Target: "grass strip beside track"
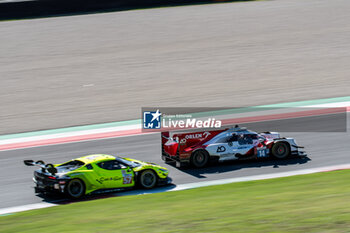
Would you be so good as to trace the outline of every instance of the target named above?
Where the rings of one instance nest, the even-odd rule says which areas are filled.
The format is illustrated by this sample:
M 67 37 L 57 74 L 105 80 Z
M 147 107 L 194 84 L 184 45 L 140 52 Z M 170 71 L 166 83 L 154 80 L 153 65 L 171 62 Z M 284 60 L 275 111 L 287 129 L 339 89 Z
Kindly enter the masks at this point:
M 0 217 L 0 226 L 1 232 L 154 232 L 309 232 L 349 232 L 350 226 L 350 170 L 343 170 L 282 178 L 227 184 L 181 191 L 146 195 L 117 197 L 77 203 L 37 210 L 29 211 L 7 216 Z

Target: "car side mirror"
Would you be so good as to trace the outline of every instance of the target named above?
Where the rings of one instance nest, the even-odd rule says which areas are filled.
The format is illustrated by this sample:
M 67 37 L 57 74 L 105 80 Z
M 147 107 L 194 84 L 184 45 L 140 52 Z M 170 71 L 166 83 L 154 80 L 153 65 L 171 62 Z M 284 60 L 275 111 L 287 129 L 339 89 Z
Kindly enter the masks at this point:
M 129 167 L 127 167 L 127 172 L 131 172 L 133 170 Z

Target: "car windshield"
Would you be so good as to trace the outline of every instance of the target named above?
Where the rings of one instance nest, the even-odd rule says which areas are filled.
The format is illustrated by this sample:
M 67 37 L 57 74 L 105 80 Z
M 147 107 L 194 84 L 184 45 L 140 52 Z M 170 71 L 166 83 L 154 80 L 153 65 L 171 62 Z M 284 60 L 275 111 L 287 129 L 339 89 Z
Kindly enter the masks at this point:
M 117 157 L 116 158 L 116 159 L 130 167 L 133 168 L 140 166 L 141 164 L 136 162 L 130 161 L 123 158 Z

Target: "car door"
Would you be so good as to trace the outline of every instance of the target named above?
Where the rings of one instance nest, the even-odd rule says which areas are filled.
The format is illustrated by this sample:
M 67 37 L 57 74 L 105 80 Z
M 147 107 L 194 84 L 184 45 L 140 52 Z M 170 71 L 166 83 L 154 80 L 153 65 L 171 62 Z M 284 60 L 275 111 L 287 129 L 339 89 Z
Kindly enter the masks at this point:
M 115 160 L 108 160 L 110 161 L 105 161 L 98 163 L 97 162 L 99 177 L 99 182 L 104 185 L 102 186 L 105 188 L 118 188 L 129 187 L 134 186 L 134 173 L 131 168 L 128 167 L 123 164 L 122 164 Z
M 238 149 L 239 145 L 238 140 L 238 135 L 234 133 L 228 140 L 227 142 L 228 146 L 227 145 L 228 149 L 228 152 L 231 156 L 236 158 L 235 155 L 236 154 L 238 153 Z
M 237 140 L 235 145 L 234 152 L 235 154 L 239 154 L 244 155 L 253 148 L 257 144 L 256 141 L 253 140 L 253 135 L 249 134 L 245 134 L 243 133 L 237 135 Z

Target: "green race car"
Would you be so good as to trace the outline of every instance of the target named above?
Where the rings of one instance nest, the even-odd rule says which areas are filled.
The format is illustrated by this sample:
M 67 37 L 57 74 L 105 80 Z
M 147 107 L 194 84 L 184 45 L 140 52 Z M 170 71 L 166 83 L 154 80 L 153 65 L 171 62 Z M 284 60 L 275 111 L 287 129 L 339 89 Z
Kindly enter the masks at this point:
M 98 192 L 111 191 L 135 187 L 136 186 L 146 189 L 150 189 L 160 185 L 168 184 L 172 181 L 168 176 L 168 170 L 158 165 L 128 158 L 122 158 L 109 155 L 99 154 L 95 154 L 82 157 L 60 164 L 46 164 L 42 161 L 24 160 L 25 165 L 30 166 L 39 166 L 41 169 L 35 171 L 33 179 L 36 185 L 35 190 L 36 193 L 48 193 L 53 192 L 65 194 L 72 198 L 79 198 L 87 194 Z

